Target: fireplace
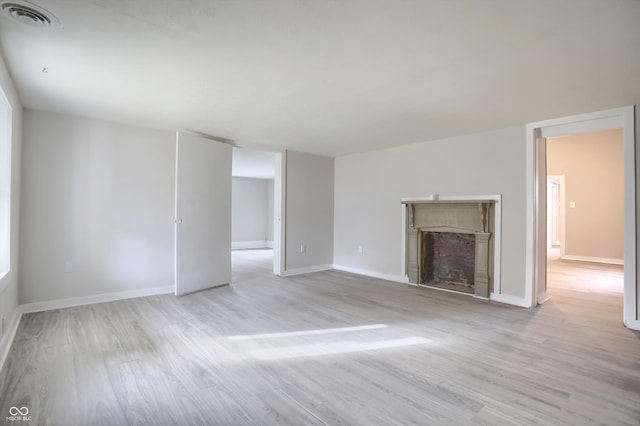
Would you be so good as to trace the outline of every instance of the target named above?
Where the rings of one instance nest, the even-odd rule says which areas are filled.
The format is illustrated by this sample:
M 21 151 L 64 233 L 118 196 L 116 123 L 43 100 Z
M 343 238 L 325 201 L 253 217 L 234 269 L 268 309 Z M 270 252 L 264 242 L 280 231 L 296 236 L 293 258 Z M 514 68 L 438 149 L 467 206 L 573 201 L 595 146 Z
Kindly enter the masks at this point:
M 494 225 L 491 210 L 494 206 L 495 200 L 434 200 L 406 201 L 406 239 L 405 256 L 406 274 L 410 283 L 453 291 L 472 294 L 477 297 L 488 298 L 492 287 L 492 262 Z

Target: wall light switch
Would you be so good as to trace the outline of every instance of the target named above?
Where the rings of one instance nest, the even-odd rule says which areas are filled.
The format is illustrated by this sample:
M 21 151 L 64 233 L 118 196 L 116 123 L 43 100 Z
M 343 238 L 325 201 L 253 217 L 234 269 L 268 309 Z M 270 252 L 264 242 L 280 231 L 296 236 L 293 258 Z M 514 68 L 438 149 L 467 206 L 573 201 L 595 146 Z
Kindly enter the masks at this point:
M 303 243 L 300 247 L 300 253 L 305 253 L 306 251 L 306 245 L 304 244 Z
M 65 262 L 64 271 L 66 273 L 72 273 L 73 271 L 73 262 L 71 261 L 67 261 Z
M 358 247 L 358 253 L 362 254 L 363 252 L 363 247 L 364 246 L 360 245 Z
M 570 208 L 574 208 L 576 207 L 576 203 L 574 202 L 570 202 L 569 205 Z

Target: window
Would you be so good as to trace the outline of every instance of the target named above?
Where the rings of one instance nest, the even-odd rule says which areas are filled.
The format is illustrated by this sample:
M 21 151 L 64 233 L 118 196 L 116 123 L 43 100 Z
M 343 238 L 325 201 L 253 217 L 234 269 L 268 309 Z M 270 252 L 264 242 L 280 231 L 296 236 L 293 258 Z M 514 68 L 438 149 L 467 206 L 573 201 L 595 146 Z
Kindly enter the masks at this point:
M 10 269 L 10 214 L 11 210 L 10 206 L 11 200 L 11 149 L 12 127 L 12 120 L 11 107 L 2 89 L 0 87 L 0 277 Z

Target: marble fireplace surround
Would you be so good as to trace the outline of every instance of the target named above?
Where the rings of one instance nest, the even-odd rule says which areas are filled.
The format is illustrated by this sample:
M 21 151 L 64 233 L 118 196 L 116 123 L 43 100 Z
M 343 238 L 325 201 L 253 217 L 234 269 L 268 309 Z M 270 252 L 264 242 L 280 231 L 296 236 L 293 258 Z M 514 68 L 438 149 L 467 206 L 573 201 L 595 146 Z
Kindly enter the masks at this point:
M 500 293 L 500 263 L 501 195 L 459 196 L 431 195 L 423 198 L 405 198 L 401 200 L 403 208 L 403 269 L 408 282 L 415 285 L 430 285 L 421 281 L 421 241 L 428 232 L 444 232 L 474 234 L 475 240 L 474 296 L 486 299 Z

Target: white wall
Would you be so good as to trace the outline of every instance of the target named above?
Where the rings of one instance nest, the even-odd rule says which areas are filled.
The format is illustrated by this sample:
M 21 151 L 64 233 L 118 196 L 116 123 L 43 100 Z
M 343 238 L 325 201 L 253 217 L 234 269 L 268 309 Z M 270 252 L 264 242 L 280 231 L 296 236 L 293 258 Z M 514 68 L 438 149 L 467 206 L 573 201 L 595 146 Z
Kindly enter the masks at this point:
M 269 221 L 269 206 L 273 207 L 273 200 L 269 201 L 269 180 L 240 177 L 232 177 L 232 248 L 259 248 L 266 247 L 269 239 L 269 234 L 273 235 L 273 220 Z
M 22 183 L 22 228 L 20 252 L 20 302 L 25 303 L 166 286 L 173 284 L 175 136 L 173 132 L 158 131 L 39 111 L 25 110 Z M 66 260 L 73 261 L 74 273 L 64 273 Z
M 21 185 L 20 181 L 22 141 L 22 106 L 16 92 L 5 64 L 4 60 L 0 55 L 0 84 L 9 101 L 12 108 L 12 141 L 11 164 L 11 204 L 10 249 L 10 260 L 9 271 L 4 277 L 0 278 L 0 320 L 4 317 L 5 327 L 4 333 L 0 328 L 0 369 L 4 360 L 3 355 L 10 344 L 9 337 L 11 337 L 9 331 L 17 320 L 19 263 L 19 240 L 20 218 L 20 197 Z
M 333 263 L 334 195 L 334 159 L 315 155 L 305 154 L 289 151 L 286 155 L 286 224 L 285 237 L 286 241 L 285 270 L 290 273 L 298 271 L 328 268 Z M 302 244 L 306 245 L 306 252 L 301 254 L 300 249 Z
M 335 206 L 334 263 L 338 266 L 380 275 L 389 275 L 400 279 L 405 275 L 401 267 L 402 219 L 401 199 L 405 197 L 424 197 L 431 194 L 452 195 L 502 195 L 502 294 L 524 298 L 525 254 L 525 177 L 525 127 L 516 127 L 484 133 L 428 142 L 396 148 L 335 158 Z M 363 245 L 363 254 L 358 253 L 358 245 Z

